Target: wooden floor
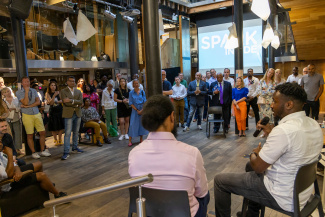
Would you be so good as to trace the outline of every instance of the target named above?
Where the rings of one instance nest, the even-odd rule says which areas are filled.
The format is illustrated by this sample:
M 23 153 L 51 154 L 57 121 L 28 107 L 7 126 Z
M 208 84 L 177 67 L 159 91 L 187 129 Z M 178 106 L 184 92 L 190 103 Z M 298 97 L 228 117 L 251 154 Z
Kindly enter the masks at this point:
M 65 161 L 60 160 L 63 151 L 63 147 L 53 147 L 53 138 L 48 138 L 46 144 L 51 147 L 52 157 L 46 158 L 41 158 L 45 171 L 60 191 L 65 191 L 70 194 L 116 182 L 129 178 L 128 171 L 128 154 L 132 148 L 127 146 L 128 140 L 118 141 L 116 137 L 112 139 L 112 144 L 101 147 L 86 145 L 79 145 L 85 152 L 82 154 L 73 154 Z M 217 173 L 230 172 L 243 172 L 248 159 L 243 155 L 250 153 L 255 146 L 260 142 L 264 143 L 265 139 L 259 138 L 254 138 L 252 135 L 255 129 L 255 123 L 254 119 L 249 119 L 250 128 L 247 132 L 247 137 L 237 137 L 234 133 L 234 121 L 232 120 L 230 131 L 226 138 L 220 135 L 214 135 L 211 129 L 212 136 L 208 139 L 205 134 L 205 123 L 202 126 L 204 130 L 200 131 L 197 129 L 196 122 L 192 124 L 189 132 L 182 132 L 182 128 L 178 128 L 178 135 L 177 139 L 191 145 L 198 147 L 203 156 L 206 170 L 211 198 L 208 208 L 208 217 L 214 216 L 214 207 L 213 178 Z M 128 190 L 123 190 L 110 193 L 105 193 L 78 200 L 66 205 L 60 205 L 56 207 L 57 214 L 61 217 L 84 217 L 88 216 L 93 217 L 123 217 L 127 216 L 129 203 Z M 34 217 L 53 216 L 53 211 L 49 208 L 44 208 L 25 213 L 24 217 Z M 242 201 L 242 197 L 234 195 L 232 197 L 232 216 L 236 217 L 236 213 L 241 209 Z M 274 211 L 267 209 L 266 216 L 282 217 L 283 215 Z M 23 158 L 29 163 L 35 161 L 30 157 Z M 138 142 L 140 138 L 136 138 L 133 142 Z

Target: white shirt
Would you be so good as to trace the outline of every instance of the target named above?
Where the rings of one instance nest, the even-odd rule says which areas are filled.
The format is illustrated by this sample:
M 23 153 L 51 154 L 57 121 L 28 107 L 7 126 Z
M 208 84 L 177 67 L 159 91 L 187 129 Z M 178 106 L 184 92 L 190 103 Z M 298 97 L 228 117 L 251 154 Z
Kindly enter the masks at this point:
M 234 88 L 234 79 L 230 77 L 229 76 L 227 80 L 225 77 L 222 79 L 230 83 L 231 83 L 232 88 Z
M 317 161 L 323 145 L 323 134 L 321 129 L 316 121 L 306 116 L 304 111 L 300 111 L 286 116 L 280 121 L 278 127 L 273 128 L 258 156 L 267 163 L 272 165 L 265 171 L 264 182 L 266 188 L 274 198 L 282 209 L 293 213 L 293 198 L 294 180 L 299 168 L 310 163 Z M 313 184 L 308 188 L 299 194 L 300 207 L 303 207 L 306 203 L 313 191 Z
M 260 88 L 260 83 L 259 79 L 253 76 L 252 75 L 252 80 L 249 80 L 247 76 L 244 80 L 245 87 L 248 88 L 249 92 L 247 96 L 249 97 L 253 97 L 253 98 L 257 96 L 258 94 L 259 96 Z
M 102 98 L 101 105 L 102 107 L 103 105 L 105 110 L 112 109 L 116 108 L 117 104 L 118 103 L 114 101 L 114 91 L 113 87 L 110 93 L 107 88 L 107 87 L 103 90 L 102 94 Z
M 180 98 L 177 100 L 183 99 L 187 96 L 187 92 L 185 86 L 181 84 L 179 86 L 175 85 L 172 87 L 173 93 L 173 94 L 168 97 L 175 99 L 178 97 Z
M 287 82 L 291 82 L 290 83 L 294 82 L 298 83 L 299 81 L 302 77 L 302 75 L 298 74 L 296 77 L 292 74 L 288 76 Z
M 7 166 L 8 162 L 7 157 L 6 159 L 7 155 L 5 158 L 3 152 L 0 152 L 0 181 L 4 180 L 4 179 L 8 178 L 6 171 Z M 1 187 L 0 186 L 0 190 L 4 192 L 8 192 L 11 189 L 10 184 L 7 184 L 5 185 Z
M 130 89 L 131 92 L 134 88 L 133 87 L 133 81 L 130 81 L 129 83 L 128 81 L 127 88 Z M 143 88 L 142 84 L 139 83 L 139 89 L 142 90 L 143 90 Z

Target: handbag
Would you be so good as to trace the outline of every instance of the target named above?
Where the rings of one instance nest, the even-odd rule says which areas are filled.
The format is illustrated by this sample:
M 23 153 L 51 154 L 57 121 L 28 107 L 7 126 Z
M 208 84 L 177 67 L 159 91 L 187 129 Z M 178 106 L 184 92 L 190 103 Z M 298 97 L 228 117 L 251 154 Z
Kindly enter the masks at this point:
M 258 98 L 257 104 L 266 104 L 266 99 L 264 97 L 260 96 Z
M 113 137 L 117 137 L 118 135 L 118 131 L 114 126 L 110 125 L 109 130 L 108 128 L 109 135 Z
M 120 88 L 119 91 L 120 95 L 122 99 L 123 100 L 126 98 L 122 95 L 121 90 Z M 130 107 L 128 103 L 125 103 L 123 102 L 125 105 L 128 110 Z

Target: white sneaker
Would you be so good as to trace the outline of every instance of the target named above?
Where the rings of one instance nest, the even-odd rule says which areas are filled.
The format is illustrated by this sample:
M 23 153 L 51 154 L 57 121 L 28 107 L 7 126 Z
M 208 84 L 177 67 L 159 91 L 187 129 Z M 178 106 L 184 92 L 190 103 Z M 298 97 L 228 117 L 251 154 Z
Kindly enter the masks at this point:
M 124 136 L 127 141 L 129 138 L 128 134 L 125 134 Z
M 120 141 L 124 139 L 124 135 L 121 135 L 118 140 L 120 140 Z
M 201 125 L 199 125 L 197 126 L 199 130 L 203 130 L 202 129 Z
M 183 132 L 188 131 L 190 130 L 186 125 L 183 130 Z
M 45 150 L 41 152 L 40 151 L 40 156 L 44 157 L 48 157 L 52 155 L 50 153 L 47 149 Z
M 35 153 L 32 153 L 32 158 L 37 159 L 41 158 L 40 157 L 38 153 L 37 152 L 33 152 Z

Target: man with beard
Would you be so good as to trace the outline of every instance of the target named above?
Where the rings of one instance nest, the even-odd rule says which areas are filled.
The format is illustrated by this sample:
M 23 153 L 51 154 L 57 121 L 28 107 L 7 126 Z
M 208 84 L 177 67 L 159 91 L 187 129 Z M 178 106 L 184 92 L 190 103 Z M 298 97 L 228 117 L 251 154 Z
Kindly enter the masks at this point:
M 199 150 L 195 147 L 176 140 L 175 136 L 177 132 L 175 125 L 174 110 L 173 105 L 169 99 L 161 95 L 156 95 L 149 98 L 144 105 L 142 113 L 142 126 L 150 132 L 147 138 L 130 152 L 128 161 L 129 165 L 129 173 L 131 177 L 142 176 L 151 173 L 154 177 L 154 182 L 144 185 L 144 187 L 166 190 L 186 190 L 188 193 L 190 206 L 191 216 L 206 216 L 207 210 L 207 206 L 210 196 L 209 196 L 207 179 L 202 156 Z
M 298 82 L 302 77 L 302 75 L 298 74 L 298 67 L 294 67 L 292 70 L 292 74 L 288 76 L 287 82 L 294 83 L 298 83 Z
M 258 123 L 257 128 L 261 128 L 267 137 L 266 142 L 262 148 L 260 143 L 250 154 L 250 160 L 246 167 L 246 173 L 225 173 L 216 175 L 214 179 L 215 207 L 217 217 L 230 217 L 231 213 L 231 193 L 241 195 L 250 200 L 247 216 L 252 217 L 259 216 L 259 212 L 260 204 L 275 209 L 282 209 L 289 212 L 293 212 L 293 200 L 292 193 L 294 189 L 294 183 L 296 175 L 300 167 L 318 161 L 318 157 L 323 146 L 323 135 L 318 123 L 314 120 L 306 116 L 302 109 L 307 98 L 306 92 L 298 84 L 288 83 L 275 86 L 275 92 L 273 95 L 273 102 L 271 106 L 275 118 L 280 120 L 278 125 L 275 127 L 269 124 L 265 126 Z M 304 207 L 313 192 L 313 185 L 312 185 L 299 195 L 300 207 Z

